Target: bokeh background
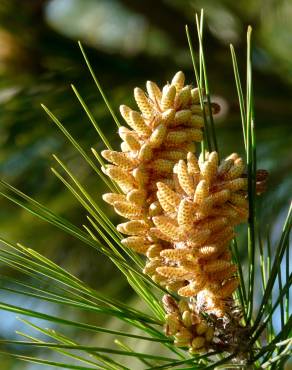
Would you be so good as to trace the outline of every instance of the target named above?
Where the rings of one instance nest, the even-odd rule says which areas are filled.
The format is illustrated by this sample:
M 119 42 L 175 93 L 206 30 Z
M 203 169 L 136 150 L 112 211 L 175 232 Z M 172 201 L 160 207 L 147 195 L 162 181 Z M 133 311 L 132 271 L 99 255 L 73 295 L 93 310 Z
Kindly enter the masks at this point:
M 253 41 L 254 85 L 259 167 L 267 169 L 270 174 L 268 190 L 259 203 L 259 213 L 264 233 L 271 225 L 272 241 L 277 239 L 291 193 L 292 136 L 291 131 L 292 103 L 292 2 L 288 0 L 141 0 L 0 0 L 0 176 L 50 208 L 79 225 L 84 222 L 85 214 L 76 201 L 63 187 L 50 171 L 53 161 L 50 153 L 57 153 L 66 162 L 99 202 L 104 189 L 96 177 L 41 109 L 40 103 L 46 104 L 58 117 L 89 153 L 92 146 L 99 150 L 103 148 L 70 88 L 70 82 L 75 84 L 114 147 L 118 145 L 116 127 L 90 77 L 77 44 L 77 40 L 82 40 L 95 71 L 115 111 L 121 103 L 134 105 L 132 91 L 135 86 L 143 87 L 146 80 L 151 79 L 162 85 L 178 70 L 183 70 L 190 82 L 194 81 L 184 28 L 187 22 L 194 33 L 194 12 L 203 7 L 206 15 L 204 40 L 211 92 L 222 105 L 222 112 L 216 121 L 219 143 L 223 155 L 235 151 L 243 153 L 240 118 L 229 47 L 232 42 L 237 50 L 240 72 L 244 78 L 245 70 L 246 30 L 249 23 L 253 26 Z M 56 261 L 95 288 L 117 298 L 126 296 L 136 304 L 135 297 L 110 262 L 73 239 L 35 218 L 0 198 L 0 234 L 7 239 L 35 248 Z M 1 337 L 14 337 L 14 331 L 23 327 L 12 315 L 0 311 Z M 3 356 L 1 370 L 37 370 L 41 365 L 20 364 Z M 45 310 L 41 303 L 33 301 L 22 302 L 20 297 L 6 297 L 1 293 L 1 299 L 38 310 Z M 243 259 L 246 252 L 244 233 L 240 237 Z M 86 321 L 97 323 L 101 319 L 87 316 Z M 91 336 L 87 342 L 101 342 L 100 338 Z M 5 268 L 1 268 L 3 274 L 13 274 Z M 101 344 L 109 345 L 104 337 Z M 107 322 L 108 327 L 118 323 Z M 31 354 L 25 347 L 22 352 Z M 65 312 L 56 312 L 62 316 Z

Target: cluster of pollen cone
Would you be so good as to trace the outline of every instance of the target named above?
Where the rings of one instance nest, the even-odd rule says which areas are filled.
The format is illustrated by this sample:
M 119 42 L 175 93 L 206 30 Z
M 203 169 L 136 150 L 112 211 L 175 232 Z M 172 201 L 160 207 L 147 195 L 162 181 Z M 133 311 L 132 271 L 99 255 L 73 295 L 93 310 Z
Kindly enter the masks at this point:
M 166 314 L 165 321 L 166 319 L 166 334 L 169 336 L 174 336 L 174 344 L 179 347 L 189 347 L 190 353 L 198 353 L 205 352 L 209 349 L 214 337 L 214 327 L 207 323 L 202 317 L 192 303 L 185 300 L 180 300 L 179 303 L 175 302 L 173 298 L 169 295 L 164 295 L 163 299 L 163 303 Z
M 134 95 L 139 111 L 135 111 L 124 105 L 120 107 L 121 114 L 129 127 L 119 127 L 119 134 L 122 140 L 121 151 L 104 150 L 101 155 L 111 163 L 105 166 L 104 171 L 120 187 L 121 193 L 105 193 L 103 199 L 114 207 L 115 212 L 128 220 L 117 226 L 118 231 L 128 236 L 121 242 L 127 247 L 147 256 L 147 260 L 144 270 L 156 282 L 183 297 L 193 297 L 204 312 L 214 314 L 218 317 L 225 316 L 226 304 L 237 287 L 236 266 L 232 263 L 228 246 L 234 235 L 234 226 L 248 218 L 248 204 L 246 198 L 247 179 L 243 175 L 244 167 L 243 160 L 235 153 L 220 162 L 216 152 L 204 153 L 197 159 L 195 155 L 195 142 L 201 142 L 204 123 L 201 111 L 198 89 L 184 83 L 185 78 L 183 72 L 178 72 L 173 78 L 170 84 L 165 85 L 162 90 L 153 82 L 148 81 L 146 85 L 147 93 L 139 88 L 135 88 Z M 188 313 L 183 315 L 178 309 L 171 312 L 166 308 L 168 317 L 177 318 L 177 332 L 172 328 L 169 335 L 179 335 L 184 331 L 188 345 L 195 349 L 203 348 L 210 339 L 212 329 L 208 330 L 207 324 L 196 317 L 192 323 Z M 193 329 L 199 325 L 199 334 Z M 208 332 L 207 339 L 203 334 Z
M 206 153 L 205 161 L 200 157 L 198 161 L 193 153 L 188 153 L 186 161 L 180 160 L 174 167 L 175 189 L 171 189 L 167 184 L 157 183 L 158 191 L 157 195 L 164 213 L 151 218 L 162 239 L 171 242 L 171 248 L 165 248 L 160 253 L 160 265 L 156 269 L 156 273 L 162 277 L 160 282 L 177 291 L 180 296 L 189 297 L 197 296 L 198 300 L 205 306 L 205 310 L 220 315 L 224 315 L 224 306 L 226 299 L 230 297 L 238 285 L 238 279 L 234 276 L 237 267 L 231 263 L 231 256 L 227 246 L 235 235 L 233 226 L 246 220 L 248 216 L 248 204 L 244 194 L 247 184 L 247 179 L 240 177 L 244 169 L 242 160 L 235 153 L 218 164 L 218 156 L 216 152 Z

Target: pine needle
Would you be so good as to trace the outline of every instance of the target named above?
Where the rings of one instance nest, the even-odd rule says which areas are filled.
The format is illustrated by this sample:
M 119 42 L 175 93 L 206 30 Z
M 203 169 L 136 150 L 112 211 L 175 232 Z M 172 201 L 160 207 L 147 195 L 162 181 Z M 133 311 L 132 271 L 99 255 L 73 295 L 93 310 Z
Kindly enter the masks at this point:
M 82 45 L 80 41 L 78 41 L 78 44 L 81 51 L 84 59 L 92 77 L 103 99 L 117 126 L 118 127 L 122 126 L 121 125 L 114 112 L 103 90 L 93 70 L 89 61 Z

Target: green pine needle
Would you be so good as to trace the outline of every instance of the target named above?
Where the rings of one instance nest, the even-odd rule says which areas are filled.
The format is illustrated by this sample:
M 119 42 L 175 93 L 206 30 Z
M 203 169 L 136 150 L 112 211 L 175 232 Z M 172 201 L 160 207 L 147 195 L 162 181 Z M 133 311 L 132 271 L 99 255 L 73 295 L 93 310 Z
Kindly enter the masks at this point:
M 93 70 L 89 61 L 82 45 L 80 41 L 78 41 L 78 44 L 81 51 L 84 59 L 92 77 L 108 109 L 118 128 L 119 127 L 122 126 L 121 125 L 112 108 L 101 86 Z

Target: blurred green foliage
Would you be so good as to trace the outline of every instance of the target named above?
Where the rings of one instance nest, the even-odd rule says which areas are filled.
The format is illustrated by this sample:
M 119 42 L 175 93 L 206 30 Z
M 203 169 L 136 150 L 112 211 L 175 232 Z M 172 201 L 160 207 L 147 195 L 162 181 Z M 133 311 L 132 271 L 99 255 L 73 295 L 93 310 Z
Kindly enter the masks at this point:
M 40 103 L 46 104 L 88 152 L 94 146 L 98 151 L 103 148 L 69 86 L 71 82 L 77 87 L 113 146 L 118 146 L 116 127 L 90 77 L 76 42 L 79 38 L 86 47 L 91 61 L 105 91 L 115 110 L 123 103 L 134 105 L 132 91 L 135 86 L 143 86 L 146 80 L 150 79 L 162 84 L 178 70 L 184 70 L 190 82 L 194 80 L 184 29 L 184 24 L 194 25 L 194 11 L 204 7 L 206 15 L 205 43 L 210 86 L 215 99 L 222 103 L 222 113 L 216 123 L 220 147 L 223 155 L 236 151 L 243 153 L 240 118 L 228 43 L 234 44 L 238 54 L 240 71 L 244 77 L 246 27 L 250 23 L 254 29 L 254 80 L 259 167 L 270 171 L 268 190 L 260 202 L 260 210 L 265 216 L 260 218 L 265 226 L 280 219 L 287 205 L 292 184 L 291 174 L 292 154 L 291 150 L 292 82 L 292 2 L 283 0 L 250 0 L 246 1 L 220 0 L 163 0 L 37 0 L 31 1 L 1 0 L 0 7 L 0 171 L 3 178 L 79 225 L 84 222 L 85 215 L 78 204 L 51 173 L 51 153 L 57 153 L 89 188 L 98 202 L 104 189 L 102 184 L 94 182 L 91 171 L 57 129 L 49 121 L 40 107 Z M 80 246 L 78 242 L 11 205 L 6 200 L 0 199 L 0 234 L 13 241 L 19 241 L 48 255 L 92 285 L 117 297 L 130 293 L 116 271 L 106 259 Z M 12 369 L 9 359 L 3 369 Z M 273 229 L 277 234 L 277 221 Z

